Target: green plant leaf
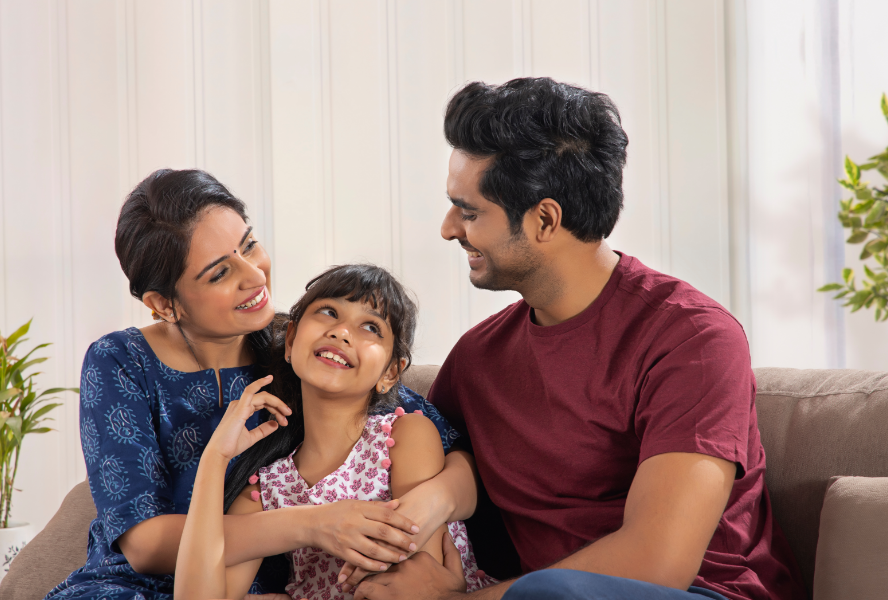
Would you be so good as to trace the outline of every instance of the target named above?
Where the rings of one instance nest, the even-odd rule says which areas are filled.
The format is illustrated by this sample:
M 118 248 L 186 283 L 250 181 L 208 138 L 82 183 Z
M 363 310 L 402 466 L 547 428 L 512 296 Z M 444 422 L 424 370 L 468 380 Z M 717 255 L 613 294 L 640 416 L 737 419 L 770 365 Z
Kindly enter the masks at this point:
M 7 338 L 6 343 L 8 351 L 22 336 L 26 335 L 29 330 L 32 320 L 30 320 L 20 327 Z
M 10 398 L 14 397 L 21 393 L 21 389 L 17 388 L 9 388 L 4 390 L 0 390 L 0 402 L 6 401 Z
M 46 427 L 42 427 L 40 428 L 33 429 L 29 431 L 27 432 L 29 433 L 46 433 L 52 431 L 52 428 Z
M 15 437 L 16 441 L 20 444 L 22 439 L 22 418 L 18 416 L 12 416 L 6 419 L 5 426 L 9 428 L 12 432 Z
M 885 93 L 883 93 L 880 104 L 882 112 L 888 122 L 888 99 Z
M 846 243 L 851 244 L 857 244 L 862 242 L 866 240 L 869 235 L 869 232 L 861 230 L 853 230 L 851 235 L 847 238 Z
M 842 269 L 842 277 L 846 284 L 853 278 L 854 272 L 853 274 L 853 269 L 847 267 Z
M 860 172 L 859 168 L 846 154 L 845 161 L 845 171 L 851 183 L 856 186 L 859 182 Z
M 817 289 L 818 292 L 828 292 L 842 289 L 844 286 L 840 284 L 836 283 L 830 283 L 832 284 L 827 284 Z

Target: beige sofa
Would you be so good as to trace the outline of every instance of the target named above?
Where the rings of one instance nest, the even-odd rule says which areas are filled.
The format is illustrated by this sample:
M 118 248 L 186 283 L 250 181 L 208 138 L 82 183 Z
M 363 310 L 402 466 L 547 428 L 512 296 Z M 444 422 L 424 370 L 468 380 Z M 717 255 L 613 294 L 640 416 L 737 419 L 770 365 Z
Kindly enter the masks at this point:
M 773 501 L 775 516 L 791 543 L 808 589 L 816 600 L 888 598 L 888 374 L 848 370 L 800 370 L 765 368 L 757 369 L 759 425 L 768 460 L 767 482 Z M 20 553 L 0 587 L 0 600 L 38 600 L 85 561 L 88 525 L 96 513 L 86 483 L 76 485 L 45 529 Z M 438 368 L 418 365 L 406 373 L 405 384 L 425 395 Z

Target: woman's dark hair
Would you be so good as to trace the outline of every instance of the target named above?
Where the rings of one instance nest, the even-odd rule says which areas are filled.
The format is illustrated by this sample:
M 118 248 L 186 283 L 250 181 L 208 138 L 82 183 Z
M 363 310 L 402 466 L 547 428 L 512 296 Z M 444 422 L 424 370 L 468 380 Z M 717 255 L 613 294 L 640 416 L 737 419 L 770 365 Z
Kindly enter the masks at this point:
M 200 170 L 182 170 L 160 169 L 151 174 L 136 186 L 126 199 L 120 211 L 115 238 L 115 250 L 122 269 L 129 281 L 130 293 L 140 301 L 146 292 L 153 291 L 173 302 L 173 310 L 176 315 L 175 301 L 177 297 L 176 284 L 184 272 L 194 226 L 204 210 L 211 207 L 223 207 L 234 211 L 247 223 L 246 205 L 210 174 Z M 265 363 L 270 342 L 270 328 L 247 335 L 256 363 Z
M 400 373 L 410 366 L 417 318 L 417 307 L 407 291 L 392 274 L 382 267 L 366 264 L 354 264 L 332 267 L 306 284 L 306 292 L 292 307 L 287 315 L 279 313 L 270 326 L 271 349 L 270 356 L 270 372 L 274 377 L 272 383 L 263 389 L 283 400 L 293 410 L 286 427 L 282 427 L 244 452 L 233 465 L 226 478 L 224 508 L 226 512 L 247 483 L 250 476 L 259 469 L 291 453 L 304 437 L 302 406 L 301 381 L 285 358 L 285 341 L 287 326 L 291 322 L 297 327 L 308 306 L 318 300 L 342 298 L 351 302 L 366 303 L 381 314 L 391 327 L 393 340 L 392 362 L 397 364 Z M 368 413 L 389 412 L 400 404 L 400 382 L 383 394 L 371 389 Z M 406 360 L 405 368 L 401 370 L 401 360 Z
M 492 157 L 493 161 L 480 180 L 480 192 L 488 200 L 502 206 L 507 215 L 514 235 L 520 232 L 524 214 L 544 198 L 552 198 L 562 206 L 564 227 L 582 242 L 598 241 L 609 236 L 617 222 L 623 203 L 622 177 L 628 139 L 622 128 L 618 110 L 608 96 L 545 78 L 518 78 L 497 86 L 476 82 L 468 83 L 450 99 L 446 109 L 444 124 L 445 137 L 452 147 L 478 158 Z

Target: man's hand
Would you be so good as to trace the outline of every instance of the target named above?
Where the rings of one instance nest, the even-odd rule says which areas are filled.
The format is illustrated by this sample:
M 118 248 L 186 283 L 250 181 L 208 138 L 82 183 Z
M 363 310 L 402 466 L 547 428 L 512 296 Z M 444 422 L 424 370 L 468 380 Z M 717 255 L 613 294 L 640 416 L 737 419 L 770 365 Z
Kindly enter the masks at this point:
M 354 594 L 354 600 L 453 600 L 465 595 L 466 586 L 461 559 L 449 533 L 443 536 L 444 565 L 440 564 L 426 552 L 419 552 L 406 561 L 395 566 L 386 573 L 371 577 L 360 583 Z

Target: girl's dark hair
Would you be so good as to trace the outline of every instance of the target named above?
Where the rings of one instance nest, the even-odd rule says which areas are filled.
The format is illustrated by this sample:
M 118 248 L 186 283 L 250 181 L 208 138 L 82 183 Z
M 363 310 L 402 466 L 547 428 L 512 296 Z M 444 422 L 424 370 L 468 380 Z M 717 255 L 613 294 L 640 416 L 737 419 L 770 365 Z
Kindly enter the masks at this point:
M 223 207 L 234 211 L 247 223 L 246 205 L 210 174 L 200 170 L 182 170 L 160 169 L 151 174 L 136 186 L 126 199 L 120 211 L 115 238 L 115 250 L 122 269 L 129 281 L 130 293 L 140 301 L 146 292 L 154 291 L 173 302 L 173 310 L 176 314 L 175 302 L 178 298 L 176 284 L 184 272 L 195 223 L 205 209 L 212 207 Z M 270 341 L 270 327 L 248 335 L 250 346 L 257 363 L 266 363 Z
M 497 86 L 476 82 L 468 83 L 452 97 L 447 105 L 444 122 L 445 137 L 451 146 L 472 156 L 493 159 L 480 181 L 480 192 L 486 199 L 503 207 L 509 220 L 513 234 L 519 232 L 526 212 L 546 197 L 552 198 L 562 206 L 564 227 L 582 242 L 598 241 L 609 236 L 617 221 L 623 204 L 622 177 L 628 139 L 622 128 L 618 109 L 607 95 L 545 78 L 518 78 Z
M 410 366 L 417 318 L 417 308 L 406 289 L 384 268 L 367 264 L 355 264 L 332 267 L 306 284 L 306 292 L 293 306 L 288 314 L 279 313 L 269 327 L 272 342 L 269 369 L 274 378 L 264 389 L 282 400 L 293 410 L 286 427 L 282 427 L 247 450 L 235 461 L 226 478 L 224 508 L 226 512 L 248 482 L 249 477 L 259 469 L 291 453 L 304 437 L 304 425 L 302 415 L 301 381 L 285 358 L 285 340 L 288 323 L 298 325 L 308 306 L 317 300 L 342 298 L 351 302 L 367 303 L 381 314 L 391 327 L 393 339 L 392 362 L 397 363 L 400 374 Z M 381 395 L 375 388 L 371 391 L 368 413 L 389 412 L 400 404 L 400 382 Z M 400 367 L 402 359 L 407 361 L 404 370 Z

